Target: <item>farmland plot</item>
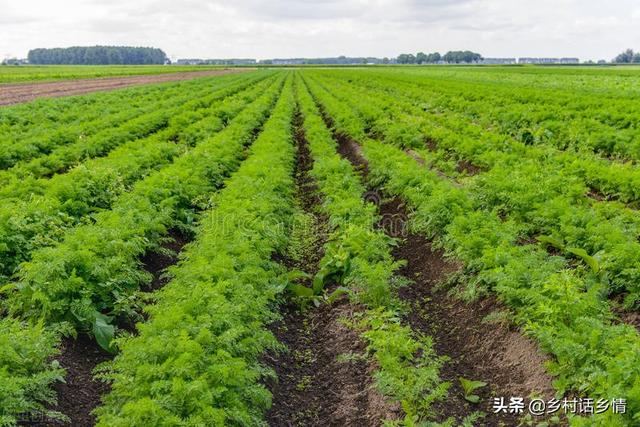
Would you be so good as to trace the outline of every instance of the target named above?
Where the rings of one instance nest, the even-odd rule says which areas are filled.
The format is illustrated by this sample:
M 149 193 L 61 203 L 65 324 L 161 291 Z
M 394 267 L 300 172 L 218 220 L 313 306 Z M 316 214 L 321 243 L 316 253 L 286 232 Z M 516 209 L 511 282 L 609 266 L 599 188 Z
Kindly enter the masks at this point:
M 618 96 L 619 87 L 638 77 L 613 70 L 432 67 L 411 68 L 265 70 L 0 108 L 0 268 L 2 315 L 0 322 L 0 422 L 13 426 L 37 417 L 43 422 L 109 426 L 154 425 L 569 425 L 629 426 L 640 423 L 640 236 L 637 108 L 632 95 Z

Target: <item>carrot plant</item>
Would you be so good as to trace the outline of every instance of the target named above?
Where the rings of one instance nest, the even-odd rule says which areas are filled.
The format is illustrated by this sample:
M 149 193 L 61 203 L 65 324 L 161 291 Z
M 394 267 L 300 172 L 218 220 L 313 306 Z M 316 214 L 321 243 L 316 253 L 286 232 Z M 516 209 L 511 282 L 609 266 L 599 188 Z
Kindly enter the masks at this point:
M 278 316 L 273 312 L 274 300 L 286 285 L 285 269 L 272 260 L 272 254 L 285 251 L 288 240 L 287 225 L 293 214 L 293 175 L 294 152 L 291 126 L 294 107 L 291 80 L 289 78 L 274 111 L 249 151 L 249 156 L 228 181 L 224 189 L 211 199 L 212 209 L 203 214 L 194 242 L 187 246 L 178 265 L 171 269 L 172 280 L 158 293 L 156 303 L 148 307 L 149 321 L 138 325 L 138 336 L 117 340 L 121 351 L 114 361 L 105 367 L 103 376 L 112 382 L 111 392 L 106 396 L 104 405 L 96 410 L 99 426 L 196 425 L 264 425 L 262 414 L 270 404 L 270 394 L 259 381 L 272 373 L 258 361 L 262 351 L 280 347 L 266 326 Z
M 552 354 L 556 360 L 550 365 L 550 372 L 557 377 L 555 384 L 560 394 L 574 390 L 608 398 L 618 395 L 626 396 L 629 405 L 626 415 L 608 413 L 591 420 L 602 425 L 631 425 L 640 415 L 640 375 L 638 375 L 640 338 L 633 327 L 612 323 L 607 303 L 601 297 L 601 289 L 597 286 L 587 287 L 579 274 L 567 268 L 566 260 L 549 254 L 537 245 L 518 245 L 518 228 L 513 221 L 503 221 L 497 212 L 476 207 L 473 203 L 473 193 L 426 169 L 399 148 L 366 138 L 361 139 L 372 177 L 390 193 L 404 198 L 414 210 L 413 223 L 416 229 L 437 240 L 449 253 L 465 263 L 469 273 L 475 273 L 475 283 L 481 283 L 491 288 L 513 309 L 515 317 L 529 334 L 537 338 L 543 348 Z M 349 109 L 320 89 L 316 89 L 313 93 L 335 120 L 339 130 L 345 132 L 357 127 L 359 122 Z M 360 131 L 354 133 L 361 138 L 365 133 L 360 123 Z M 579 425 L 584 420 L 577 418 L 571 421 Z
M 206 195 L 216 190 L 228 174 L 237 168 L 242 158 L 242 148 L 251 141 L 253 131 L 259 128 L 266 118 L 280 88 L 280 84 L 276 82 L 246 109 L 242 101 L 234 107 L 242 111 L 222 131 L 207 138 L 171 165 L 139 181 L 130 192 L 119 198 L 112 208 L 94 215 L 94 222 L 71 229 L 59 244 L 33 252 L 32 260 L 22 265 L 14 290 L 6 302 L 12 312 L 28 318 L 43 318 L 49 321 L 67 321 L 93 332 L 101 345 L 107 348 L 113 335 L 113 327 L 104 315 L 132 315 L 137 301 L 135 294 L 140 284 L 150 281 L 150 275 L 141 270 L 139 258 L 146 252 L 158 247 L 170 227 L 190 227 L 196 206 L 206 202 Z M 218 129 L 223 125 L 218 121 Z
M 430 406 L 434 401 L 444 399 L 450 384 L 440 381 L 439 372 L 443 360 L 435 355 L 429 338 L 415 336 L 410 328 L 400 323 L 402 308 L 393 291 L 400 283 L 394 273 L 400 265 L 390 253 L 395 241 L 375 226 L 379 219 L 375 205 L 364 200 L 365 188 L 350 162 L 337 153 L 337 146 L 330 131 L 325 125 L 314 102 L 301 80 L 297 91 L 299 103 L 304 119 L 303 127 L 314 164 L 310 172 L 323 197 L 322 210 L 327 216 L 330 228 L 328 243 L 324 246 L 324 256 L 320 263 L 320 270 L 313 283 L 315 289 L 319 280 L 344 286 L 353 300 L 363 304 L 368 309 L 354 321 L 368 345 L 368 349 L 379 368 L 374 374 L 378 388 L 384 395 L 400 404 L 405 413 L 404 423 L 409 425 L 431 418 Z
M 8 196 L 0 201 L 0 277 L 8 278 L 14 274 L 20 263 L 28 260 L 34 250 L 54 244 L 62 238 L 66 229 L 84 222 L 99 210 L 109 209 L 120 194 L 126 192 L 138 181 L 153 171 L 162 169 L 187 152 L 197 143 L 219 130 L 270 82 L 264 82 L 248 90 L 241 86 L 233 86 L 213 95 L 204 104 L 215 103 L 210 107 L 192 111 L 188 110 L 171 118 L 169 128 L 145 139 L 131 141 L 114 150 L 106 157 L 88 161 L 66 174 L 58 175 L 49 179 L 27 180 L 18 185 L 0 190 L 0 194 Z

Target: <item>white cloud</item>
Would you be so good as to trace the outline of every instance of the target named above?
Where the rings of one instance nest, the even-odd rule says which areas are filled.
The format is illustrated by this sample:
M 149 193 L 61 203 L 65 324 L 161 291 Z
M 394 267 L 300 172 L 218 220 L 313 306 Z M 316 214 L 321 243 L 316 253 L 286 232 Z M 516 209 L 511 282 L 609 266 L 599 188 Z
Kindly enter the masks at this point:
M 488 56 L 578 56 L 582 58 L 610 58 L 626 47 L 640 49 L 639 10 L 636 0 L 612 0 L 605 2 L 594 0 L 429 0 L 270 0 L 68 0 L 62 3 L 45 0 L 0 1 L 0 55 L 25 56 L 30 48 L 78 45 L 111 44 L 159 46 L 174 57 L 264 57 L 359 55 L 394 56 L 401 52 L 471 49 Z

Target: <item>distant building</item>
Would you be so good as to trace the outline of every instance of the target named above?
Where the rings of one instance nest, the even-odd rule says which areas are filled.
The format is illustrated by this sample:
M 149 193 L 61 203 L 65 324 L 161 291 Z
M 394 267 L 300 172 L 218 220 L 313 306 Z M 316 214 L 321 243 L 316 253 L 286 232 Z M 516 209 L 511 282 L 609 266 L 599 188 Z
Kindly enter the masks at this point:
M 516 58 L 484 58 L 477 63 L 479 64 L 488 64 L 486 65 L 493 64 L 508 65 L 512 64 L 516 64 L 517 62 Z
M 178 65 L 199 65 L 203 63 L 203 60 L 201 59 L 178 59 L 175 64 Z
M 384 59 L 373 57 L 352 57 L 338 56 L 340 57 L 316 58 L 276 58 L 269 60 L 264 60 L 260 63 L 264 63 L 267 61 L 274 65 L 354 65 L 367 65 L 382 64 Z M 395 63 L 395 59 L 393 62 L 390 58 L 388 63 Z
M 255 59 L 242 59 L 233 58 L 229 59 L 178 59 L 176 62 L 177 65 L 254 65 L 257 63 Z
M 538 58 L 524 57 L 518 59 L 518 64 L 579 64 L 579 58 Z
M 302 65 L 307 63 L 307 60 L 303 58 L 290 58 L 286 59 L 278 58 L 273 58 L 275 59 L 271 60 L 272 64 L 275 65 Z

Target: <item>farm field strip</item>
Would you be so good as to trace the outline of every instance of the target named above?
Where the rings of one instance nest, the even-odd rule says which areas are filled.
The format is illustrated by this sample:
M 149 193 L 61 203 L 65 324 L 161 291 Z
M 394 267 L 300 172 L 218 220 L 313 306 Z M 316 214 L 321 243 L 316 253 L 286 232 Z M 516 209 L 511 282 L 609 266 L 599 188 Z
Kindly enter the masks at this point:
M 528 396 L 532 394 L 553 396 L 551 380 L 544 372 L 544 361 L 536 347 L 521 335 L 500 324 L 489 324 L 483 319 L 492 310 L 501 310 L 501 306 L 490 300 L 470 305 L 449 295 L 443 285 L 457 274 L 459 266 L 444 259 L 442 251 L 433 248 L 427 240 L 408 229 L 408 213 L 400 199 L 390 197 L 371 185 L 367 164 L 358 146 L 332 127 L 341 155 L 363 171 L 369 187 L 368 197 L 375 202 L 382 216 L 376 225 L 393 238 L 400 237 L 393 246 L 393 257 L 402 265 L 396 272 L 393 282 L 398 301 L 390 319 L 401 319 L 402 324 L 408 327 L 430 356 L 421 358 L 422 363 L 410 367 L 399 365 L 402 371 L 411 372 L 405 377 L 398 377 L 390 383 L 395 385 L 394 394 L 405 411 L 403 424 L 440 421 L 444 425 L 515 425 L 521 421 L 512 414 L 496 414 L 489 405 L 491 396 L 510 395 Z M 478 393 L 478 403 L 470 404 L 459 378 L 482 380 L 485 385 Z M 378 347 L 394 341 L 400 347 L 409 340 L 404 336 L 396 341 L 376 330 L 373 336 L 379 335 Z M 375 375 L 387 390 L 390 376 L 383 373 Z M 400 360 L 409 360 L 420 352 L 403 354 Z M 382 360 L 393 360 L 388 351 L 382 351 Z M 511 354 L 514 347 L 519 348 L 520 356 L 515 358 Z M 507 369 L 510 375 L 505 378 L 500 372 Z M 327 122 L 331 127 L 331 119 L 325 116 Z M 524 353 L 527 364 L 520 359 Z M 450 328 L 451 319 L 457 319 Z
M 118 112 L 117 107 L 121 108 L 130 104 L 134 106 L 145 106 L 137 101 L 145 98 L 149 95 L 153 98 L 161 98 L 163 93 L 176 89 L 180 89 L 185 92 L 198 88 L 203 84 L 209 84 L 213 88 L 224 85 L 245 77 L 241 74 L 231 74 L 217 77 L 204 78 L 196 80 L 133 87 L 104 92 L 57 98 L 43 98 L 32 102 L 10 106 L 0 107 L 0 137 L 3 145 L 33 136 L 43 132 L 49 132 L 51 127 L 75 126 L 98 119 L 109 113 Z
M 454 69 L 438 69 L 434 67 L 429 71 L 429 75 L 435 79 L 463 81 L 470 83 L 492 83 L 506 87 L 524 87 L 571 91 L 599 94 L 609 98 L 633 98 L 640 91 L 637 86 L 639 66 L 611 67 L 598 67 L 594 68 L 553 66 L 554 67 L 485 67 L 481 68 L 465 66 Z M 402 74 L 409 75 L 423 72 L 420 68 L 407 67 L 401 70 Z
M 221 129 L 252 100 L 258 97 L 263 90 L 274 82 L 270 79 L 247 89 L 234 87 L 219 92 L 219 100 L 211 107 L 194 111 L 188 110 L 173 117 L 169 128 L 154 136 L 141 140 L 134 140 L 112 151 L 107 157 L 91 160 L 65 174 L 57 175 L 52 178 L 23 182 L 23 187 L 15 186 L 16 195 L 0 189 L 4 197 L 0 203 L 0 227 L 3 231 L 0 236 L 2 259 L 0 273 L 6 278 L 13 274 L 20 263 L 29 259 L 33 250 L 50 245 L 61 239 L 68 227 L 81 223 L 91 223 L 96 212 L 110 208 L 120 194 L 127 192 L 131 186 L 154 170 L 161 170 L 186 153 L 203 140 Z
M 111 208 L 95 214 L 92 223 L 69 229 L 61 242 L 35 251 L 32 260 L 23 265 L 19 272 L 16 292 L 8 297 L 7 306 L 15 308 L 17 313 L 61 321 L 74 312 L 76 325 L 93 326 L 95 309 L 114 311 L 130 315 L 125 294 L 149 278 L 139 270 L 139 257 L 148 250 L 155 248 L 168 229 L 179 224 L 188 228 L 194 214 L 193 210 L 201 203 L 206 203 L 206 196 L 220 186 L 225 176 L 236 167 L 243 157 L 242 148 L 251 141 L 254 131 L 260 127 L 279 91 L 280 84 L 276 82 L 266 90 L 258 87 L 259 97 L 245 108 L 242 101 L 233 107 L 241 111 L 225 128 L 218 118 L 219 132 L 207 135 L 192 149 L 167 166 L 137 182 L 131 190 L 115 200 Z M 81 310 L 77 305 L 79 295 L 75 292 L 94 297 L 82 302 L 87 308 Z M 90 254 L 79 253 L 83 248 L 92 248 Z M 110 284 L 109 288 L 102 290 L 102 284 Z M 51 269 L 56 264 L 59 268 Z M 39 298 L 32 298 L 35 293 Z
M 151 320 L 138 325 L 138 336 L 119 341 L 120 353 L 104 375 L 114 381 L 104 405 L 98 409 L 98 426 L 119 426 L 159 424 L 224 425 L 260 425 L 263 412 L 270 403 L 270 395 L 258 381 L 270 373 L 258 360 L 263 351 L 280 347 L 266 326 L 277 317 L 273 310 L 275 298 L 281 293 L 286 282 L 285 269 L 271 259 L 272 253 L 285 250 L 288 239 L 286 223 L 290 222 L 293 211 L 293 182 L 292 175 L 294 155 L 291 133 L 291 123 L 294 107 L 291 77 L 289 77 L 271 116 L 249 150 L 248 157 L 212 201 L 212 209 L 204 213 L 194 241 L 184 249 L 181 262 L 171 270 L 172 279 L 158 294 L 155 303 L 147 308 Z
M 467 119 L 481 122 L 485 126 L 498 127 L 503 132 L 529 143 L 548 142 L 560 148 L 571 147 L 590 150 L 609 156 L 636 161 L 640 159 L 640 135 L 638 131 L 638 108 L 633 99 L 624 100 L 618 96 L 607 100 L 602 93 L 590 94 L 579 91 L 545 91 L 535 87 L 520 86 L 506 87 L 499 83 L 467 84 L 450 79 L 430 80 L 428 71 L 420 76 L 413 73 L 409 79 L 391 71 L 392 79 L 385 78 L 380 74 L 368 76 L 373 80 L 383 84 L 392 80 L 394 88 L 413 93 L 429 91 L 434 99 L 427 104 L 432 108 L 465 114 Z
M 511 425 L 632 426 L 640 421 L 640 172 L 633 158 L 638 121 L 628 93 L 617 102 L 614 94 L 637 79 L 627 70 L 576 71 L 563 68 L 370 67 L 343 69 L 262 70 L 213 78 L 0 108 L 0 176 L 0 425 L 18 425 L 27 413 L 81 425 L 117 426 L 176 425 L 466 425 Z M 491 406 L 494 397 L 626 399 L 626 412 L 609 409 L 595 416 L 559 415 L 527 418 L 514 413 L 496 413 Z
M 49 153 L 25 162 L 20 162 L 9 169 L 0 172 L 0 185 L 18 181 L 28 177 L 40 178 L 63 172 L 69 168 L 85 160 L 106 155 L 113 149 L 126 142 L 151 135 L 167 128 L 173 116 L 183 114 L 185 110 L 200 110 L 211 105 L 231 91 L 241 89 L 251 84 L 251 80 L 221 88 L 216 91 L 209 91 L 206 86 L 197 88 L 198 90 L 185 93 L 176 90 L 176 96 L 171 97 L 166 101 L 159 101 L 158 107 L 149 112 L 127 121 L 113 128 L 107 128 L 89 137 L 80 139 L 74 143 L 60 146 L 55 148 Z
M 224 178 L 239 165 L 243 156 L 243 147 L 250 142 L 273 106 L 280 91 L 282 80 L 280 76 L 279 82 L 260 92 L 261 96 L 226 126 L 224 130 L 202 142 L 172 165 L 140 181 L 131 192 L 121 197 L 111 210 L 96 215 L 94 224 L 78 227 L 65 234 L 65 240 L 55 246 L 39 250 L 32 262 L 21 271 L 21 277 L 3 304 L 13 314 L 1 320 L 0 341 L 8 343 L 6 364 L 0 368 L 6 384 L 10 384 L 12 393 L 0 396 L 0 402 L 4 402 L 9 417 L 28 411 L 43 410 L 42 401 L 52 397 L 49 386 L 62 374 L 50 358 L 56 354 L 61 332 L 72 330 L 89 331 L 102 346 L 108 347 L 116 331 L 114 321 L 135 315 L 135 309 L 143 302 L 136 298 L 138 286 L 151 278 L 141 268 L 139 259 L 146 251 L 157 249 L 170 228 L 191 226 L 197 205 L 207 204 L 206 195 L 219 188 Z M 17 355 L 26 350 L 34 356 L 21 361 Z M 52 259 L 57 267 L 51 268 Z
M 593 161 L 602 160 L 613 160 L 618 164 L 631 163 L 635 164 L 638 152 L 638 144 L 633 141 L 633 137 L 623 138 L 625 132 L 635 134 L 637 126 L 637 113 L 630 112 L 628 119 L 618 119 L 623 130 L 612 127 L 601 130 L 580 122 L 579 114 L 585 114 L 591 119 L 594 114 L 592 110 L 584 111 L 588 107 L 581 107 L 575 97 L 566 99 L 559 105 L 563 112 L 557 112 L 546 106 L 541 108 L 540 117 L 525 118 L 537 105 L 534 101 L 536 93 L 530 92 L 517 98 L 517 91 L 512 91 L 510 99 L 507 92 L 502 99 L 491 101 L 491 96 L 493 92 L 481 87 L 474 88 L 479 92 L 471 101 L 465 101 L 460 98 L 475 90 L 470 87 L 448 96 L 443 94 L 453 82 L 442 83 L 428 91 L 407 83 L 398 82 L 392 79 L 372 79 L 358 80 L 360 84 L 370 87 L 377 87 L 388 91 L 390 95 L 423 100 L 422 109 L 439 113 L 448 113 L 442 117 L 446 119 L 454 115 L 467 122 L 504 134 L 528 145 L 549 145 L 563 151 L 576 152 L 583 155 L 596 152 L 592 157 Z M 495 109 L 505 104 L 507 118 L 496 117 Z M 578 111 L 571 114 L 564 114 L 577 104 Z M 545 118 L 554 118 L 555 122 L 545 126 Z M 599 105 L 600 98 L 595 97 L 592 103 Z M 638 107 L 630 104 L 624 111 Z M 467 106 L 469 102 L 477 104 L 474 108 Z M 509 104 L 515 98 L 520 100 L 513 105 Z M 516 123 L 503 123 L 513 119 Z M 539 101 L 543 106 L 546 101 Z
M 48 83 L 37 83 L 10 85 L 4 85 L 0 87 L 0 106 L 21 103 L 35 100 L 39 98 L 51 98 L 60 97 L 112 90 L 131 86 L 162 83 L 185 80 L 203 78 L 228 74 L 242 73 L 248 71 L 247 69 L 227 69 L 223 70 L 197 71 L 192 72 L 122 77 L 115 77 L 100 79 L 92 79 L 72 80 Z
M 481 170 L 469 179 L 464 179 L 466 185 L 474 195 L 477 204 L 487 209 L 494 209 L 504 218 L 512 221 L 519 226 L 520 241 L 538 242 L 534 237 L 552 235 L 553 243 L 563 256 L 588 262 L 594 259 L 597 266 L 596 277 L 586 277 L 586 281 L 603 280 L 607 282 L 603 291 L 612 294 L 626 293 L 626 303 L 628 307 L 634 306 L 640 297 L 638 284 L 640 256 L 640 244 L 636 238 L 640 233 L 640 219 L 636 212 L 615 203 L 599 202 L 584 196 L 589 190 L 568 171 L 553 165 L 553 157 L 547 163 L 542 157 L 529 161 L 518 152 L 510 155 L 503 152 L 503 160 L 495 160 L 490 170 Z M 402 106 L 397 111 L 388 102 L 373 113 L 379 115 L 384 107 L 390 118 L 370 116 L 363 117 L 374 131 L 385 135 L 385 139 L 409 149 L 420 133 L 411 130 L 416 120 L 402 119 Z M 361 93 L 349 92 L 347 88 L 340 86 L 339 97 L 360 112 L 373 109 L 377 102 Z M 431 164 L 438 163 L 430 151 L 417 149 L 424 160 Z M 398 132 L 406 125 L 409 132 Z M 442 139 L 436 138 L 434 142 L 437 146 Z M 384 129 L 391 129 L 388 138 Z M 453 142 L 447 146 L 456 149 Z M 405 136 L 409 144 L 403 144 Z
M 637 205 L 640 198 L 640 171 L 635 165 L 609 161 L 587 152 L 573 152 L 569 150 L 560 150 L 549 144 L 530 145 L 504 134 L 497 133 L 490 128 L 484 129 L 469 122 L 469 118 L 450 112 L 443 114 L 425 107 L 429 100 L 422 92 L 414 90 L 410 95 L 393 93 L 394 84 L 388 83 L 384 86 L 374 86 L 368 81 L 359 85 L 364 87 L 358 92 L 365 93 L 375 91 L 386 97 L 391 96 L 394 103 L 402 103 L 406 111 L 413 111 L 412 116 L 419 116 L 421 120 L 414 124 L 414 129 L 395 135 L 398 140 L 412 145 L 414 149 L 422 147 L 425 135 L 439 140 L 450 153 L 459 153 L 458 156 L 471 160 L 481 167 L 490 167 L 498 161 L 505 161 L 523 156 L 567 169 L 576 175 L 582 177 L 587 185 L 596 192 L 601 193 L 603 198 L 610 198 Z M 393 123 L 387 123 L 388 129 L 381 125 L 378 131 L 393 133 Z M 351 79 L 349 91 L 354 91 L 359 82 Z M 346 87 L 346 82 L 333 79 L 330 83 Z M 399 113 L 399 118 L 406 115 Z M 376 104 L 380 104 L 379 97 Z
M 70 123 L 57 122 L 52 126 L 34 126 L 35 130 L 27 135 L 10 135 L 9 132 L 3 133 L 0 143 L 0 165 L 2 169 L 7 169 L 18 163 L 48 154 L 59 147 L 75 144 L 106 130 L 123 125 L 140 116 L 191 99 L 185 95 L 190 93 L 192 99 L 194 89 L 204 89 L 206 85 L 202 84 L 190 89 L 179 85 L 159 88 L 150 88 L 148 92 L 137 96 L 133 94 L 121 94 L 121 99 L 107 103 L 101 103 L 99 109 L 94 106 L 83 106 L 81 102 L 76 108 L 84 119 Z M 209 90 L 213 91 L 220 87 L 245 79 L 240 76 L 233 79 L 213 79 Z M 7 113 L 5 108 L 1 113 Z M 98 117 L 91 117 L 94 113 Z
M 136 65 L 132 66 L 124 65 L 98 66 L 58 65 L 35 65 L 37 66 L 4 67 L 0 67 L 0 84 L 41 81 L 50 81 L 91 78 L 146 75 L 149 74 L 160 74 L 204 70 L 215 70 L 222 67 L 184 66 L 146 65 Z
M 469 292 L 479 291 L 475 285 L 492 288 L 512 310 L 525 331 L 535 337 L 544 349 L 554 355 L 556 360 L 550 366 L 550 372 L 559 378 L 554 383 L 560 393 L 577 390 L 611 398 L 615 393 L 626 396 L 631 407 L 630 414 L 637 414 L 640 401 L 634 390 L 638 389 L 639 373 L 640 337 L 635 329 L 630 326 L 612 323 L 606 300 L 601 299 L 599 286 L 589 287 L 566 266 L 566 262 L 558 257 L 551 256 L 542 248 L 536 245 L 517 245 L 518 236 L 509 222 L 503 222 L 495 212 L 473 208 L 472 196 L 467 189 L 457 187 L 437 174 L 426 170 L 401 149 L 369 139 L 360 140 L 371 171 L 387 191 L 403 198 L 414 210 L 413 217 L 414 227 L 428 236 L 437 236 L 440 243 L 450 255 L 462 261 L 479 280 L 470 283 Z M 360 138 L 364 135 L 362 124 L 347 106 L 316 86 L 310 85 L 313 95 L 334 120 L 339 131 Z M 625 425 L 625 420 L 608 412 L 606 417 L 600 418 L 602 425 Z M 580 424 L 584 419 L 574 419 L 573 423 Z

